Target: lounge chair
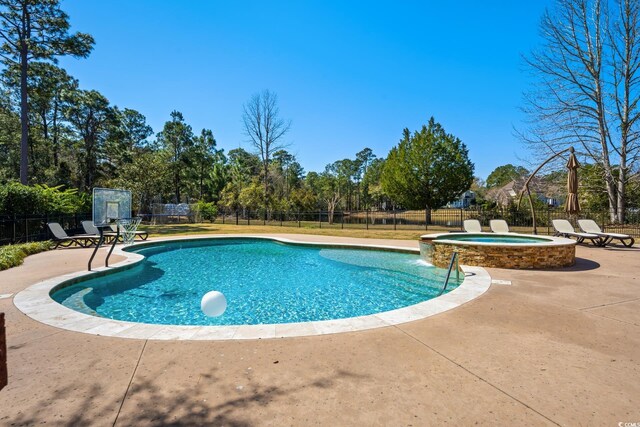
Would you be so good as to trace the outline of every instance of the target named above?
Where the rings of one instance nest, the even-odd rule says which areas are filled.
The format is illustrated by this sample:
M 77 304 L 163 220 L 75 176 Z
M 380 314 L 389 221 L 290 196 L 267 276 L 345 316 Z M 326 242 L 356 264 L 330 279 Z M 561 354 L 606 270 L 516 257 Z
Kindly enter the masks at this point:
M 468 232 L 469 233 L 481 233 L 482 231 L 481 225 L 478 219 L 468 219 L 463 221 L 463 225 L 464 231 Z
M 592 243 L 597 246 L 605 246 L 606 244 L 605 240 L 601 236 L 592 233 L 576 232 L 571 224 L 568 220 L 562 219 L 555 219 L 551 221 L 555 230 L 554 235 L 568 238 L 575 237 L 578 243 L 582 243 L 586 239 L 591 240 Z
M 136 236 L 137 237 L 140 237 L 141 240 L 147 240 L 148 236 L 148 232 L 144 231 L 138 230 L 135 233 L 134 240 Z M 110 227 L 113 232 L 116 233 L 118 229 L 118 225 L 116 224 L 111 224 Z M 121 238 L 122 238 L 124 231 L 122 227 L 120 227 L 120 234 Z
M 633 246 L 635 241 L 633 237 L 627 234 L 615 233 L 603 232 L 596 222 L 590 219 L 579 219 L 578 222 L 579 227 L 583 232 L 597 235 L 604 239 L 606 245 L 615 239 L 619 240 L 624 246 L 629 247 Z
M 88 247 L 96 244 L 97 240 L 96 236 L 86 235 L 79 235 L 69 236 L 60 225 L 59 223 L 54 222 L 50 223 L 47 223 L 49 229 L 54 237 L 55 246 L 54 249 L 58 248 L 60 246 L 65 247 L 69 247 L 75 244 L 76 245 L 82 247 Z
M 87 236 L 93 236 L 97 239 L 99 239 L 100 235 L 99 229 L 94 225 L 93 221 L 88 220 L 81 222 L 83 228 Z M 116 235 L 116 233 L 112 231 L 103 231 L 103 235 L 106 243 L 110 242 Z
M 503 234 L 506 233 L 510 233 L 509 227 L 507 222 L 505 220 L 501 219 L 494 219 L 490 220 L 490 228 L 492 232 L 497 233 Z

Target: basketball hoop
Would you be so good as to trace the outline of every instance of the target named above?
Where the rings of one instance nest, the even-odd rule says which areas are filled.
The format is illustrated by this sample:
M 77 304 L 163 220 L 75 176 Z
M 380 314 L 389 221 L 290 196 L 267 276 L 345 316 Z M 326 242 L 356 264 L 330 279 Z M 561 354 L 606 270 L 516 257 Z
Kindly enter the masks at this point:
M 141 217 L 136 217 L 128 219 L 119 219 L 115 221 L 120 230 L 123 240 L 123 245 L 127 246 L 133 244 L 137 229 L 137 228 L 141 221 Z

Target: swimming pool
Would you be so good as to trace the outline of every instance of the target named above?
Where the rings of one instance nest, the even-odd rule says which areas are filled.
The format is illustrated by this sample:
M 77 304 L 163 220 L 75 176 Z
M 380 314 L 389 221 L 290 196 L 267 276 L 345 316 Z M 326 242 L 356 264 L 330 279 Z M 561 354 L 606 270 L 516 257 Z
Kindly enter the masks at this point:
M 306 322 L 351 318 L 394 310 L 423 302 L 438 296 L 446 271 L 426 264 L 417 254 L 387 251 L 330 247 L 292 245 L 269 240 L 245 238 L 218 239 L 170 242 L 139 247 L 133 250 L 146 258 L 131 269 L 57 288 L 50 294 L 53 299 L 67 307 L 86 314 L 124 321 L 152 324 L 191 325 L 253 325 Z M 227 311 L 220 317 L 207 317 L 199 310 L 202 295 L 212 290 L 222 291 L 228 302 Z M 452 279 L 448 289 L 455 289 L 459 283 Z

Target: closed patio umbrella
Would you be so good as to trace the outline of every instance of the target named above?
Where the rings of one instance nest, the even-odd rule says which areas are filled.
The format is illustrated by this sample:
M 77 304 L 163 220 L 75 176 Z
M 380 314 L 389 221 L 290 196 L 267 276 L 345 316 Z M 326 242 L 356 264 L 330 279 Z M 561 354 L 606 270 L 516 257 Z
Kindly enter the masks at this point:
M 568 193 L 565 208 L 566 212 L 571 215 L 578 214 L 580 210 L 577 194 L 578 190 L 578 180 L 577 171 L 579 164 L 574 153 L 574 149 L 570 147 L 570 154 L 567 166 L 568 170 L 567 189 Z

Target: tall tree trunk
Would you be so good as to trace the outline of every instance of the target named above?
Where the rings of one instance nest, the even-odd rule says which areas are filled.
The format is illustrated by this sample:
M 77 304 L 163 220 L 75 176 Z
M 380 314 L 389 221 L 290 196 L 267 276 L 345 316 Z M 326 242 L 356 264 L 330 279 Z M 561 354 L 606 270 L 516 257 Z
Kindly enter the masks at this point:
M 617 205 L 616 201 L 617 199 L 616 195 L 617 191 L 611 165 L 610 165 L 608 146 L 606 136 L 608 131 L 604 130 L 603 119 L 600 120 L 601 129 L 600 138 L 603 156 L 602 157 L 602 164 L 605 175 L 605 182 L 607 193 L 609 208 L 609 214 L 611 222 L 617 222 Z M 604 114 L 604 110 L 600 111 Z
M 180 185 L 179 170 L 174 176 L 175 195 L 176 199 L 176 204 L 178 204 L 181 202 Z
M 21 150 L 20 173 L 20 182 L 24 185 L 28 185 L 28 129 L 29 125 L 28 120 L 28 112 L 27 74 L 28 70 L 27 47 L 26 41 L 23 39 L 21 42 L 21 50 L 20 54 L 21 60 L 21 108 L 20 112 L 21 122 Z M 26 1 L 24 6 L 26 9 Z
M 340 196 L 334 195 L 328 200 L 327 209 L 328 207 L 328 222 L 330 225 L 334 223 L 334 217 L 335 209 L 339 200 Z
M 431 224 L 432 220 L 432 212 L 430 207 L 426 205 L 425 210 L 425 219 L 426 225 L 427 225 Z
M 57 169 L 59 162 L 59 158 L 58 135 L 58 129 L 57 122 L 58 106 L 56 101 L 55 103 L 53 112 L 52 123 L 52 130 L 53 138 L 52 142 L 53 148 L 53 159 L 54 165 Z
M 620 143 L 619 148 L 614 147 L 620 158 L 619 163 L 619 173 L 617 179 L 617 221 L 623 224 L 625 220 L 625 197 L 628 163 L 628 149 L 633 147 L 635 137 L 634 124 L 640 117 L 637 106 L 637 94 L 638 80 L 636 75 L 640 62 L 638 54 L 638 29 L 640 8 L 637 1 L 631 0 L 620 0 L 618 4 L 619 21 L 612 27 L 609 35 L 612 48 L 612 57 L 614 84 L 617 87 L 622 84 L 622 91 L 614 91 L 617 113 L 620 123 Z M 633 158 L 629 161 L 633 162 Z
M 268 158 L 265 158 L 264 167 L 264 210 L 265 208 L 264 216 L 264 220 L 268 219 L 267 218 L 268 200 L 268 162 L 269 162 Z
M 28 151 L 30 159 L 31 160 L 27 162 L 31 165 L 31 172 L 32 179 L 38 180 L 36 162 L 35 144 L 32 141 L 28 146 Z
M 625 155 L 622 155 L 620 161 L 619 174 L 617 184 L 617 204 L 618 222 L 622 224 L 625 222 L 625 213 L 626 205 L 625 201 L 626 181 L 626 152 Z

